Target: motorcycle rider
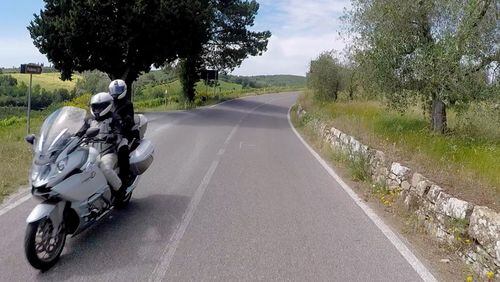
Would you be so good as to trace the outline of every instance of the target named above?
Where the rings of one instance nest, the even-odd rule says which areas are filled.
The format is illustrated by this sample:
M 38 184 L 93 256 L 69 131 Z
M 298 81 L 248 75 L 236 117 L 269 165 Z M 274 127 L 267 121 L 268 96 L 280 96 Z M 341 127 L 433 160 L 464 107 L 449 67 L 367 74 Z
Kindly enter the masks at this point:
M 139 132 L 132 130 L 135 124 L 134 117 L 134 111 L 132 102 L 127 97 L 127 86 L 124 80 L 118 79 L 112 81 L 109 85 L 109 94 L 113 97 L 114 103 L 114 113 L 122 120 L 123 136 L 130 142 L 135 139 L 139 139 Z M 120 169 L 120 177 L 125 187 L 129 185 L 131 181 L 129 155 L 130 151 L 129 146 L 122 146 L 118 151 L 118 165 Z
M 93 119 L 89 120 L 88 127 L 99 128 L 100 130 L 96 138 L 102 142 L 92 142 L 92 146 L 99 150 L 100 154 L 99 159 L 99 166 L 116 195 L 119 195 L 122 190 L 122 181 L 115 170 L 118 159 L 117 152 L 123 147 L 127 147 L 128 142 L 126 138 L 122 137 L 122 121 L 113 113 L 113 98 L 107 92 L 102 92 L 92 96 L 90 104 Z

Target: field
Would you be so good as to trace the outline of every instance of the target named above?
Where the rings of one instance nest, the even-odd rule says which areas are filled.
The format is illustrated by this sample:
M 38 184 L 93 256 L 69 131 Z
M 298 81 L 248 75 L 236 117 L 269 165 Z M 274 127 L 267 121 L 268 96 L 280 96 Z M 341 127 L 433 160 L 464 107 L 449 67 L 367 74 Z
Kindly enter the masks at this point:
M 416 107 L 403 114 L 390 111 L 378 102 L 374 101 L 346 101 L 322 103 L 315 102 L 309 94 L 299 98 L 307 111 L 318 115 L 339 129 L 351 135 L 358 137 L 360 141 L 384 152 L 393 160 L 398 160 L 408 165 L 415 170 L 427 176 L 444 187 L 453 194 L 481 205 L 485 205 L 499 210 L 500 200 L 500 136 L 500 113 L 493 108 L 482 107 L 478 105 L 471 107 L 470 112 L 465 114 L 469 120 L 465 126 L 455 111 L 450 111 L 448 116 L 450 129 L 450 133 L 443 135 L 434 134 L 429 131 L 427 118 Z
M 43 73 L 39 75 L 33 75 L 33 85 L 39 84 L 43 88 L 49 91 L 52 91 L 56 89 L 64 88 L 70 90 L 74 88 L 76 80 L 81 78 L 80 76 L 75 74 L 72 81 L 64 81 L 60 80 L 60 73 L 56 72 L 49 73 Z M 13 73 L 7 73 L 17 79 L 18 83 L 23 82 L 27 85 L 29 85 L 29 74 Z

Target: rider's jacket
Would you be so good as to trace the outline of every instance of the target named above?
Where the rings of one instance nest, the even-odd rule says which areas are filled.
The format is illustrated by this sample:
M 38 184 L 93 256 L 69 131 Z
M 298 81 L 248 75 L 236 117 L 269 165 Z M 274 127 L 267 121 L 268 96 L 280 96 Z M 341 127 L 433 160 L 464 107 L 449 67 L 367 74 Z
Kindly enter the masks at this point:
M 102 121 L 98 121 L 92 118 L 89 122 L 89 127 L 94 128 L 100 128 L 99 134 L 95 137 L 100 142 L 94 142 L 90 144 L 90 145 L 98 150 L 101 154 L 116 153 L 118 145 L 122 143 L 123 138 L 122 136 L 123 132 L 121 120 L 118 116 L 114 115 Z

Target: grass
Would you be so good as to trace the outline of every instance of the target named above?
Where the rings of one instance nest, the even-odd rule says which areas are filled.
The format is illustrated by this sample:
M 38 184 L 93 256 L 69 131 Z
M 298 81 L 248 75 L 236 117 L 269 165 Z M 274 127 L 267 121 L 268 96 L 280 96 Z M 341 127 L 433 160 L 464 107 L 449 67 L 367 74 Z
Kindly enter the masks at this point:
M 44 73 L 37 75 L 33 74 L 33 85 L 39 84 L 41 88 L 51 91 L 57 89 L 64 88 L 68 90 L 72 90 L 75 86 L 76 80 L 81 78 L 80 76 L 75 74 L 72 81 L 64 81 L 60 80 L 60 73 L 56 72 L 51 73 Z M 7 73 L 17 79 L 18 83 L 23 82 L 27 85 L 29 85 L 29 74 L 13 73 Z
M 20 185 L 26 185 L 28 181 L 28 169 L 32 160 L 32 153 L 29 145 L 24 140 L 26 133 L 25 122 L 21 123 L 17 123 L 7 126 L 0 126 L 0 160 L 2 160 L 0 163 L 0 200 L 4 197 L 17 190 Z M 32 127 L 37 128 L 41 127 L 42 119 L 38 117 L 32 120 Z
M 310 94 L 305 94 L 300 98 L 300 102 L 306 111 L 315 113 L 339 129 L 358 138 L 364 143 L 385 152 L 391 159 L 400 161 L 445 187 L 451 194 L 467 199 L 477 204 L 486 205 L 498 210 L 500 197 L 500 140 L 500 124 L 495 124 L 495 112 L 489 113 L 490 119 L 477 119 L 470 121 L 477 130 L 467 130 L 467 126 L 461 125 L 456 114 L 452 111 L 449 116 L 450 132 L 444 135 L 433 134 L 428 129 L 428 122 L 423 114 L 416 108 L 409 110 L 404 115 L 388 110 L 377 101 L 345 101 L 322 103 L 315 101 Z M 480 130 L 483 124 L 490 129 L 487 133 Z
M 187 103 L 183 96 L 180 82 L 177 80 L 166 84 L 162 84 L 142 89 L 142 95 L 134 97 L 134 104 L 136 109 L 140 111 L 154 111 L 177 110 L 189 109 L 194 107 L 210 105 L 227 100 L 249 95 L 289 91 L 296 90 L 295 88 L 285 87 L 250 88 L 243 88 L 242 85 L 230 82 L 220 81 L 218 86 L 214 87 L 207 86 L 201 82 L 196 85 L 196 90 L 197 94 L 194 103 Z

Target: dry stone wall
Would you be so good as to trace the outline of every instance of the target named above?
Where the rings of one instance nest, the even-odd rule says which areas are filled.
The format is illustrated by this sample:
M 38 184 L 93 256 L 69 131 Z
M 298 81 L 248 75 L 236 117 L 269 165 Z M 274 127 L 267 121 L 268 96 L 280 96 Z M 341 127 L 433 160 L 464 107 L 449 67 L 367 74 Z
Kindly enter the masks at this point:
M 398 199 L 406 209 L 415 215 L 419 223 L 429 235 L 442 243 L 447 244 L 454 248 L 461 257 L 479 274 L 484 277 L 489 272 L 494 273 L 496 278 L 500 277 L 500 214 L 484 206 L 478 206 L 449 194 L 443 188 L 424 176 L 397 162 L 389 162 L 382 151 L 372 149 L 358 141 L 355 137 L 348 135 L 333 127 L 328 127 L 326 123 L 310 115 L 298 104 L 297 115 L 306 126 L 310 128 L 335 150 L 339 151 L 351 158 L 361 157 L 369 162 L 369 169 L 373 182 L 383 186 L 398 193 Z

